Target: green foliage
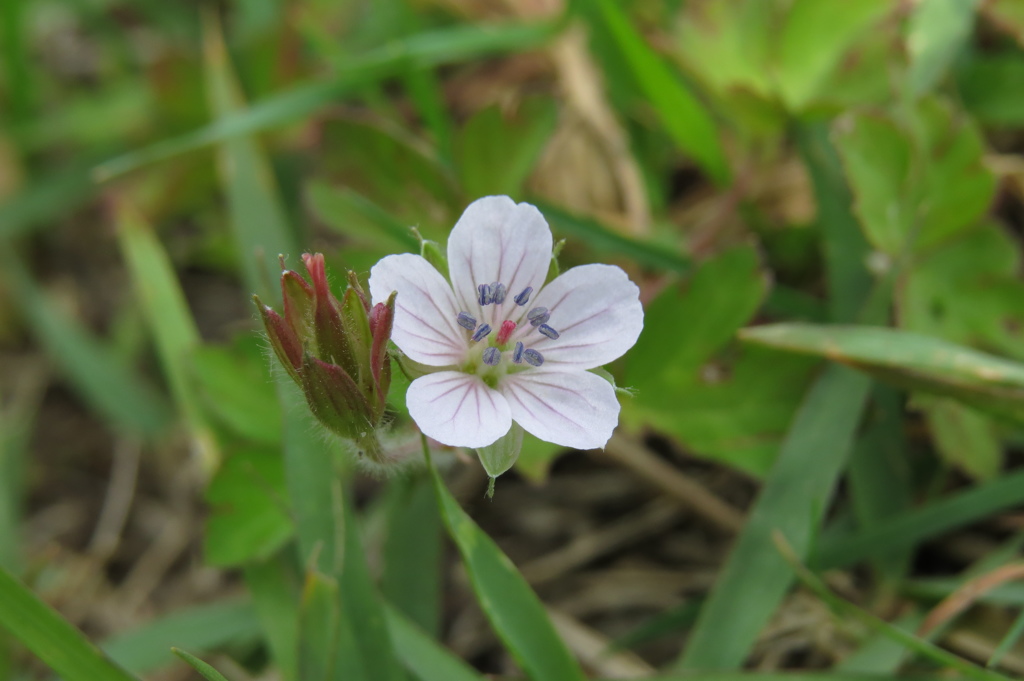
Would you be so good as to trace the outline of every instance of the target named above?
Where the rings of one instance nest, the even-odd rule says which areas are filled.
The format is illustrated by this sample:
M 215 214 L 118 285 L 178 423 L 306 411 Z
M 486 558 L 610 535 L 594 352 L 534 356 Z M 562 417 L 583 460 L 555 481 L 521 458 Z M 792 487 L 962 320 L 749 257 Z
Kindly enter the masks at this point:
M 570 1 L 559 16 L 531 13 L 546 3 L 261 1 L 224 3 L 200 15 L 188 3 L 10 1 L 0 5 L 0 338 L 11 375 L 0 397 L 0 678 L 43 678 L 24 662 L 20 644 L 67 681 L 159 673 L 178 656 L 209 681 L 225 681 L 213 667 L 181 649 L 232 656 L 247 675 L 295 680 L 474 681 L 507 669 L 478 671 L 445 647 L 466 624 L 453 611 L 474 598 L 499 640 L 472 661 L 507 666 L 506 653 L 529 680 L 579 679 L 610 674 L 587 630 L 558 634 L 544 608 L 578 598 L 573 581 L 535 591 L 506 556 L 533 545 L 516 534 L 550 516 L 473 520 L 480 507 L 460 504 L 472 478 L 448 471 L 481 464 L 435 451 L 440 468 L 403 467 L 418 435 L 404 402 L 410 382 L 395 354 L 380 440 L 396 464 L 381 476 L 310 419 L 305 398 L 272 363 L 248 301 L 253 292 L 278 308 L 279 253 L 293 266 L 303 252 L 325 252 L 329 270 L 352 269 L 360 281 L 388 253 L 424 253 L 443 273 L 446 236 L 466 203 L 485 194 L 507 194 L 540 207 L 559 242 L 550 275 L 590 262 L 615 262 L 639 285 L 646 325 L 634 349 L 599 374 L 621 389 L 621 428 L 721 481 L 730 468 L 758 490 L 739 536 L 708 539 L 731 544 L 710 586 L 652 613 L 618 643 L 688 679 L 747 680 L 745 668 L 773 666 L 756 644 L 772 617 L 786 617 L 796 577 L 845 618 L 839 646 L 781 657 L 762 680 L 789 681 L 803 658 L 819 666 L 802 679 L 853 681 L 952 670 L 977 679 L 1000 678 L 908 633 L 928 608 L 974 576 L 1014 561 L 1019 544 L 988 551 L 972 567 L 938 581 L 921 580 L 922 545 L 935 552 L 950 531 L 1006 532 L 989 519 L 1024 504 L 1018 458 L 1024 423 L 1024 342 L 1019 135 L 1024 119 L 1024 11 L 1019 0 L 816 0 Z M 207 507 L 201 553 L 207 567 L 238 569 L 249 595 L 167 612 L 161 596 L 146 605 L 156 616 L 97 647 L 11 575 L 22 575 L 43 593 L 79 573 L 60 561 L 81 548 L 42 548 L 22 536 L 53 508 L 72 508 L 54 478 L 53 455 L 33 448 L 68 427 L 55 402 L 81 410 L 94 431 L 144 448 L 133 514 L 153 504 L 149 488 L 171 460 Z M 539 488 L 597 464 L 526 432 L 514 470 Z M 1021 591 L 1011 585 L 983 596 L 991 666 L 1004 661 L 1024 629 Z M 879 613 L 912 612 L 891 626 L 837 599 L 802 564 L 823 570 L 871 566 L 849 582 L 860 603 Z M 125 541 L 116 557 L 80 561 L 109 583 L 133 573 L 135 542 Z M 618 520 L 595 516 L 563 529 L 583 531 L 577 550 Z M 676 663 L 640 644 L 663 636 L 685 641 Z M 699 507 L 685 517 L 684 547 L 704 530 Z M 491 472 L 509 467 L 511 452 L 482 449 Z M 92 628 L 116 618 L 71 610 Z M 615 554 L 587 568 L 631 566 Z M 584 623 L 599 630 L 615 618 L 599 613 Z

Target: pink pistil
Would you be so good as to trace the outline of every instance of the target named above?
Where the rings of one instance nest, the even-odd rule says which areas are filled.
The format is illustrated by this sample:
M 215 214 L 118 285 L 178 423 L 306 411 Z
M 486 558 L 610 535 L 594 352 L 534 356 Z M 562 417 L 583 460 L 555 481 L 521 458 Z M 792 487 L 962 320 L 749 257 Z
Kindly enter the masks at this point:
M 516 328 L 516 323 L 510 320 L 507 320 L 502 323 L 495 340 L 496 345 L 501 346 L 508 342 L 509 339 Z

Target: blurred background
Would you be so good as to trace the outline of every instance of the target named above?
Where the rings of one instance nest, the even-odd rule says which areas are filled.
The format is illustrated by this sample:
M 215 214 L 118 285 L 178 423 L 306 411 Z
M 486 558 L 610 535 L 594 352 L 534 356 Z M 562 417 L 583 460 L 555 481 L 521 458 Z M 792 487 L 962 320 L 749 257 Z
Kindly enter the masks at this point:
M 570 647 L 604 677 L 647 674 L 676 660 L 686 636 L 731 636 L 695 620 L 716 578 L 751 584 L 757 573 L 720 570 L 764 480 L 786 480 L 764 512 L 820 537 L 806 554 L 847 598 L 907 625 L 970 578 L 1016 561 L 1022 536 L 1021 422 L 940 393 L 828 374 L 820 347 L 802 355 L 735 339 L 740 327 L 770 322 L 857 322 L 916 332 L 1024 361 L 1024 283 L 1021 272 L 1024 93 L 1024 1 L 1004 0 L 256 0 L 169 3 L 156 0 L 4 0 L 0 16 L 0 560 L 96 641 L 105 641 L 148 678 L 188 679 L 184 665 L 171 666 L 167 644 L 208 652 L 231 678 L 275 678 L 248 595 L 262 563 L 292 540 L 280 444 L 286 433 L 250 294 L 274 298 L 280 252 L 293 269 L 304 251 L 323 251 L 336 285 L 350 268 L 364 279 L 379 257 L 420 247 L 411 227 L 440 244 L 465 206 L 480 195 L 503 194 L 539 205 L 563 245 L 561 268 L 589 262 L 618 263 L 641 287 L 647 325 L 636 349 L 609 370 L 626 389 L 620 430 L 604 452 L 570 453 L 528 438 L 518 467 L 500 479 L 493 503 L 473 453 L 456 453 L 448 474 L 455 495 L 513 559 L 551 608 Z M 458 654 L 488 673 L 513 673 L 444 543 L 429 491 L 415 472 L 384 479 L 353 475 L 371 560 L 385 592 Z M 815 595 L 784 588 L 755 607 L 754 639 L 737 660 L 760 669 L 897 670 L 908 661 L 901 648 L 881 654 L 866 628 L 833 618 Z M 1024 674 L 1013 624 L 1024 593 L 1006 587 L 943 623 L 938 640 L 963 655 Z M 47 674 L 14 645 L 1 647 L 0 674 Z M 398 382 L 393 447 L 417 451 Z M 799 431 L 801 404 L 815 425 Z M 788 446 L 788 468 L 773 467 Z

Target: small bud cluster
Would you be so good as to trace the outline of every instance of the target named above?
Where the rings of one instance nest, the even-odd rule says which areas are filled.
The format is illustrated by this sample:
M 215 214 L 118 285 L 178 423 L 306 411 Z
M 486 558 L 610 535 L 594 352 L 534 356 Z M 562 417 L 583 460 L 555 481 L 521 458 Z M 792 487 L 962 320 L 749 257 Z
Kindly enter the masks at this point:
M 348 275 L 349 285 L 340 301 L 331 292 L 327 281 L 323 254 L 303 254 L 303 260 L 312 285 L 301 275 L 282 266 L 281 282 L 284 305 L 283 316 L 254 297 L 272 346 L 285 369 L 303 391 L 312 412 L 323 425 L 336 434 L 355 441 L 361 450 L 377 463 L 384 463 L 384 457 L 375 434 L 384 419 L 386 399 L 391 377 L 391 367 L 387 352 L 395 312 L 395 292 L 385 302 L 372 306 L 353 272 Z

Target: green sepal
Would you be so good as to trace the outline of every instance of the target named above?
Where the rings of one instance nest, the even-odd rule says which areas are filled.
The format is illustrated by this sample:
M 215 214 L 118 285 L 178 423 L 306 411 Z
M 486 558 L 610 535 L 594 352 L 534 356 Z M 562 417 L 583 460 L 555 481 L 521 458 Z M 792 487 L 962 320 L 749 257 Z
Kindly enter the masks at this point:
M 446 280 L 450 281 L 450 277 L 447 258 L 445 253 L 437 242 L 426 239 L 420 235 L 419 231 L 414 228 L 412 230 L 420 243 L 420 255 L 423 257 L 443 275 Z
M 336 434 L 349 439 L 361 439 L 374 430 L 374 423 L 371 419 L 371 411 L 363 394 L 356 383 L 341 367 L 321 361 L 307 353 L 304 357 L 302 372 L 302 387 L 312 412 L 327 429 Z
M 262 303 L 258 296 L 254 295 L 253 300 L 261 316 L 267 335 L 280 362 L 292 378 L 297 383 L 301 385 L 301 378 L 299 373 L 303 360 L 303 350 L 301 342 L 295 334 L 293 328 L 277 312 Z
M 548 270 L 545 281 L 545 285 L 560 275 L 560 267 L 558 261 L 558 257 L 567 242 L 564 238 L 554 243 Z
M 511 428 L 506 434 L 490 445 L 483 447 L 477 448 L 477 453 L 482 465 L 490 478 L 493 480 L 513 466 L 518 458 L 522 448 L 524 429 L 513 421 Z M 489 497 L 493 495 L 493 482 L 489 486 L 488 493 Z

